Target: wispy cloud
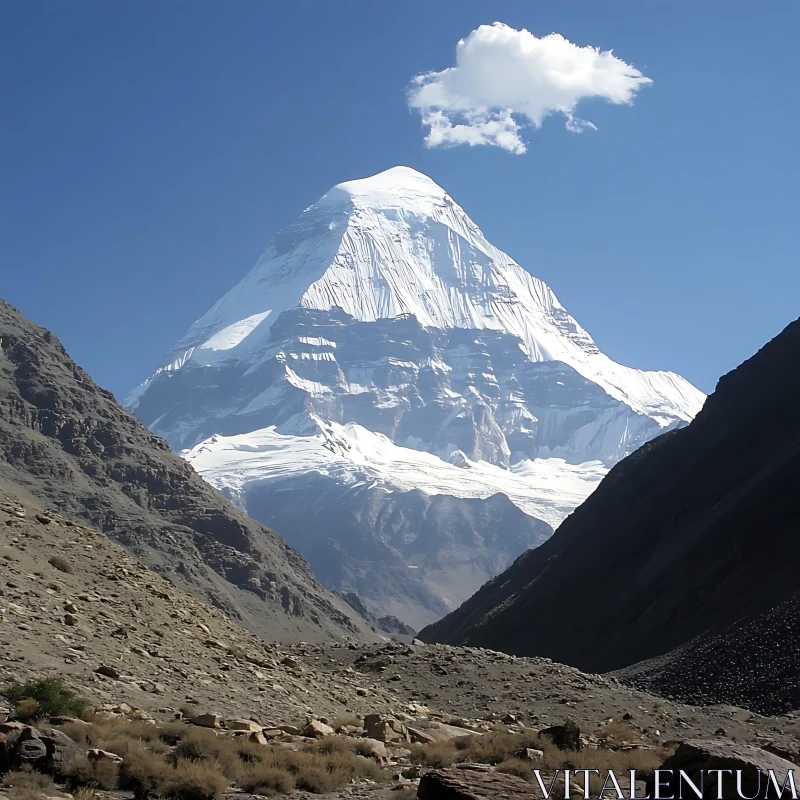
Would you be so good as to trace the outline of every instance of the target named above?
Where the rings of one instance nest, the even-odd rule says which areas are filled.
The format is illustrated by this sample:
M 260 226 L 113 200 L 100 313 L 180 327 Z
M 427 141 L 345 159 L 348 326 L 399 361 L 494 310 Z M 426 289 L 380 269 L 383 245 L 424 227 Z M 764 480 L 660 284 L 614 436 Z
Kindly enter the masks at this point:
M 539 38 L 526 30 L 517 30 L 502 23 L 480 26 L 457 44 L 455 66 L 436 72 L 423 73 L 412 80 L 407 97 L 409 107 L 419 112 L 424 127 L 428 129 L 425 142 L 430 147 L 465 144 L 497 146 L 519 155 L 527 150 L 520 131 L 526 126 L 537 128 L 548 115 L 559 113 L 566 116 L 566 128 L 574 133 L 597 128 L 574 114 L 579 101 L 586 98 L 600 98 L 615 104 L 631 104 L 638 90 L 652 81 L 634 67 L 606 51 L 590 46 L 578 46 L 556 33 Z

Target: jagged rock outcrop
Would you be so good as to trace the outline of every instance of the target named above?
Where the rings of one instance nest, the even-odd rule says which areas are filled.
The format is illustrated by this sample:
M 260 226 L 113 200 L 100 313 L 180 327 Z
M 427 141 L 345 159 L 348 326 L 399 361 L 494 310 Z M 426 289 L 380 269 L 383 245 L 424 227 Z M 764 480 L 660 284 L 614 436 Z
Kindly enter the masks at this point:
M 525 554 L 454 613 L 421 632 L 420 639 L 485 646 L 517 654 L 546 656 L 593 672 L 627 668 L 620 676 L 688 701 L 737 703 L 770 713 L 800 707 L 800 623 L 798 596 L 800 497 L 796 490 L 800 477 L 800 319 L 736 369 L 723 377 L 692 424 L 653 440 L 614 467 L 592 496 L 569 517 L 546 544 Z M 650 659 L 636 669 L 630 665 Z
M 0 299 L 0 480 L 26 491 L 65 516 L 85 520 L 128 547 L 143 562 L 182 587 L 216 605 L 252 631 L 271 638 L 317 640 L 350 636 L 356 639 L 373 636 L 343 602 L 330 594 L 317 582 L 304 558 L 273 532 L 234 508 L 163 441 L 118 405 L 110 393 L 97 386 L 85 372 L 73 362 L 55 336 L 24 318 L 18 311 Z

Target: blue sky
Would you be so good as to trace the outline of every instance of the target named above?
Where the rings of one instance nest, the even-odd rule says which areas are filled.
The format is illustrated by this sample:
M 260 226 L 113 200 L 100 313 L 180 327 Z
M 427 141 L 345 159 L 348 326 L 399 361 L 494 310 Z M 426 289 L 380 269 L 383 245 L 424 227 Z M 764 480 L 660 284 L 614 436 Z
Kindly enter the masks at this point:
M 250 268 L 272 235 L 334 184 L 403 163 L 429 174 L 461 204 L 494 243 L 551 285 L 564 304 L 610 356 L 633 367 L 674 369 L 709 392 L 720 374 L 734 367 L 797 316 L 800 308 L 800 247 L 798 233 L 798 62 L 796 48 L 800 3 L 790 0 L 763 3 L 716 0 L 676 2 L 512 1 L 303 2 L 169 0 L 44 2 L 6 0 L 2 5 L 2 257 L 0 295 L 58 335 L 76 360 L 101 384 L 122 396 L 148 374 L 183 331 Z M 557 115 L 523 135 L 528 151 L 520 156 L 496 147 L 425 148 L 419 115 L 407 108 L 405 91 L 413 75 L 453 65 L 456 42 L 478 26 L 497 20 L 540 36 L 556 31 L 576 44 L 608 49 L 652 80 L 628 107 L 590 98 L 577 108 L 598 130 L 571 134 Z

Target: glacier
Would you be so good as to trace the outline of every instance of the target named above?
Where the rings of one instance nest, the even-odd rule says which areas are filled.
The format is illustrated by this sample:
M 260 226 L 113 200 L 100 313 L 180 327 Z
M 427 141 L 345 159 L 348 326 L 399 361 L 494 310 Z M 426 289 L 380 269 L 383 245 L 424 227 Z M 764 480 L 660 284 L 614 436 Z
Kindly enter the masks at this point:
M 463 209 L 430 178 L 408 167 L 395 167 L 372 177 L 338 184 L 273 239 L 250 272 L 188 329 L 156 369 L 126 400 L 124 405 L 180 451 L 200 473 L 260 521 L 273 525 L 305 554 L 315 571 L 325 568 L 331 588 L 358 592 L 375 615 L 395 614 L 414 625 L 426 624 L 457 604 L 529 547 L 540 542 L 591 492 L 610 466 L 656 435 L 691 421 L 704 403 L 705 395 L 676 373 L 628 368 L 607 357 L 546 285 L 489 242 Z M 338 520 L 336 531 L 320 521 L 313 531 L 302 515 L 312 503 L 321 520 Z M 419 531 L 453 527 L 439 538 Z M 492 513 L 517 531 L 502 532 Z M 389 592 L 374 580 L 383 568 Z M 458 525 L 444 522 L 445 508 Z M 427 551 L 410 545 L 425 539 Z M 352 540 L 352 527 L 364 529 Z

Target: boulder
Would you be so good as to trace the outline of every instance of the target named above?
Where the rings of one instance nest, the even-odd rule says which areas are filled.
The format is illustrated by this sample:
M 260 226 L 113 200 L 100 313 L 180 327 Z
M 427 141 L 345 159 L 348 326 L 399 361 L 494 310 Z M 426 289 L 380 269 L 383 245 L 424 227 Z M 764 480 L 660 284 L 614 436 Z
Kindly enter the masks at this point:
M 470 736 L 482 736 L 482 732 L 475 731 L 443 723 L 427 720 L 416 720 L 413 725 L 407 726 L 411 742 L 427 743 L 443 741 Z
M 372 758 L 380 763 L 388 762 L 389 754 L 385 745 L 382 741 L 366 737 L 360 738 L 355 738 L 347 737 L 348 741 L 354 744 L 355 752 L 361 755 Z
M 92 761 L 105 761 L 117 764 L 122 763 L 123 759 L 121 756 L 111 752 L 97 748 L 91 748 L 86 751 L 87 758 Z
M 95 673 L 116 680 L 120 678 L 120 673 L 115 667 L 107 665 L 101 665 L 95 669 Z
M 280 725 L 277 726 L 279 730 L 290 735 L 298 735 L 298 736 L 303 734 L 303 730 L 295 726 L 289 725 Z
M 257 732 L 261 733 L 263 726 L 249 719 L 226 719 L 225 726 L 228 730 L 236 731 Z
M 408 728 L 401 722 L 393 718 L 383 716 L 379 714 L 368 714 L 364 720 L 364 727 L 367 737 L 378 740 L 382 742 L 405 742 L 410 741 Z
M 17 734 L 27 727 L 25 724 L 15 720 L 7 720 L 7 721 L 0 723 L 0 734 Z
M 717 775 L 708 775 L 707 770 L 733 770 L 734 774 L 725 774 L 722 778 L 722 796 L 755 798 L 777 797 L 776 790 L 769 777 L 771 769 L 781 788 L 791 770 L 794 777 L 795 786 L 800 790 L 800 770 L 791 762 L 755 746 L 715 740 L 688 740 L 680 743 L 674 755 L 667 758 L 658 769 L 663 770 L 673 770 L 674 774 L 663 773 L 659 779 L 661 797 L 678 796 L 683 788 L 683 795 L 688 796 L 687 791 L 693 791 L 685 784 L 679 785 L 679 771 L 683 771 L 694 784 L 698 786 L 702 775 L 704 779 L 704 798 L 714 798 L 718 797 Z M 655 775 L 650 775 L 645 792 L 651 796 L 655 796 Z M 740 796 L 734 775 L 736 770 L 741 770 L 742 781 Z
M 209 728 L 218 729 L 222 727 L 222 719 L 220 715 L 216 714 L 200 714 L 188 720 L 189 723 L 197 726 Z
M 37 730 L 27 725 L 19 734 L 13 744 L 10 756 L 10 765 L 17 769 L 26 767 L 47 773 L 58 778 L 66 777 L 70 764 L 83 756 L 83 749 L 64 733 L 54 729 Z
M 554 744 L 558 748 L 562 750 L 570 750 L 577 751 L 582 749 L 582 744 L 580 736 L 580 729 L 574 721 L 569 720 L 562 725 L 552 726 L 539 731 L 539 735 L 549 738 Z
M 537 762 L 543 760 L 544 756 L 544 752 L 542 750 L 533 748 L 524 748 L 514 753 L 515 758 L 526 759 Z
M 47 748 L 36 729 L 26 725 L 21 731 L 13 744 L 10 761 L 12 767 L 17 769 L 28 767 L 32 769 L 41 769 L 47 757 Z
M 67 776 L 72 762 L 83 757 L 84 753 L 83 749 L 67 735 L 57 729 L 42 729 L 39 734 L 47 749 L 47 757 L 45 763 L 45 770 L 54 777 L 63 778 Z
M 541 795 L 535 787 L 523 779 L 512 775 L 490 771 L 486 772 L 474 770 L 433 770 L 422 775 L 417 794 L 418 800 L 497 800 L 503 798 L 510 800 L 541 800 Z
M 50 716 L 48 721 L 52 725 L 59 726 L 69 724 L 87 725 L 91 724 L 82 719 L 60 715 L 55 716 Z
M 303 731 L 303 735 L 308 737 L 319 738 L 326 736 L 330 736 L 335 734 L 334 729 L 329 725 L 318 720 L 311 720 Z

